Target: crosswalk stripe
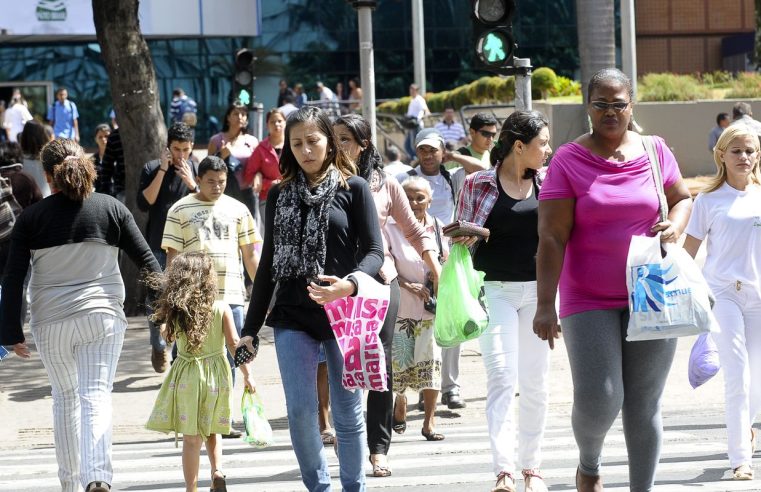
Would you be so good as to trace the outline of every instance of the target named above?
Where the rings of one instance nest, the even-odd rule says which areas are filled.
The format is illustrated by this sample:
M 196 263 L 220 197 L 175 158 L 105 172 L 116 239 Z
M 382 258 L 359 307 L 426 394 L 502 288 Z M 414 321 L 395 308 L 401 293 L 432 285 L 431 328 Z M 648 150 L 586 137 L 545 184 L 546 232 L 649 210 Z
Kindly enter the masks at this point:
M 413 487 L 424 490 L 447 486 L 447 490 L 458 490 L 457 484 L 483 484 L 486 491 L 494 479 L 491 469 L 491 456 L 486 425 L 440 424 L 437 429 L 446 435 L 446 440 L 438 442 L 426 442 L 412 425 L 403 436 L 394 435 L 389 459 L 394 475 L 381 479 L 368 477 L 368 489 L 401 489 Z M 256 450 L 241 441 L 224 440 L 224 470 L 228 477 L 228 487 L 231 491 L 255 489 L 274 492 L 303 490 L 295 457 L 290 446 L 288 430 L 275 430 L 276 445 L 270 449 Z M 666 430 L 658 477 L 669 476 L 696 477 L 695 486 L 706 492 L 760 490 L 754 483 L 728 481 L 729 476 L 725 442 L 703 440 L 693 432 L 685 430 Z M 114 445 L 115 489 L 148 490 L 159 488 L 165 492 L 182 491 L 181 446 L 175 449 L 173 440 L 168 440 Z M 0 452 L 0 490 L 29 491 L 53 491 L 59 488 L 54 450 L 50 448 Z M 547 428 L 545 435 L 542 474 L 548 482 L 572 486 L 577 451 L 570 427 L 555 426 Z M 607 491 L 629 490 L 626 484 L 628 478 L 627 453 L 619 420 L 609 433 L 605 446 L 603 472 Z M 340 490 L 337 459 L 331 448 L 325 450 L 336 490 Z M 697 482 L 703 469 L 724 470 L 724 480 L 709 482 Z M 657 485 L 656 490 L 686 490 L 684 486 Z M 202 457 L 201 478 L 209 474 L 206 458 Z M 209 482 L 202 481 L 199 490 Z

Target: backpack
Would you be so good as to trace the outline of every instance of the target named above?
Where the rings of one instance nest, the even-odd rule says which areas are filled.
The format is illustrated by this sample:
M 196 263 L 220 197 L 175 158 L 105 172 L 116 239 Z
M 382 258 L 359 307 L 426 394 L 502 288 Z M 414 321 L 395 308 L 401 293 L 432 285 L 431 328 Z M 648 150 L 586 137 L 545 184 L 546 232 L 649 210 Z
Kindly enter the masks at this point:
M 10 178 L 0 176 L 0 242 L 4 242 L 8 240 L 18 217 L 22 213 L 22 208 L 19 204 L 14 196 Z

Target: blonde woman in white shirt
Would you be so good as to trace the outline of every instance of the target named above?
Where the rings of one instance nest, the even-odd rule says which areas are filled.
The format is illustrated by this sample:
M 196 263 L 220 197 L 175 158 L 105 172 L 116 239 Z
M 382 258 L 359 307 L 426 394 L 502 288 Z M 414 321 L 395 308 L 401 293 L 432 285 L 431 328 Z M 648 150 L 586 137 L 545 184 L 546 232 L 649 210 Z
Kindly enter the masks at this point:
M 707 256 L 703 273 L 716 298 L 713 309 L 720 326 L 720 332 L 713 335 L 719 351 L 720 362 L 724 372 L 726 420 L 729 458 L 734 480 L 750 480 L 754 477 L 752 462 L 755 434 L 752 428 L 756 415 L 761 409 L 761 288 L 761 173 L 759 169 L 759 138 L 753 130 L 743 125 L 732 125 L 722 133 L 714 149 L 714 158 L 718 171 L 706 190 L 696 198 L 686 233 L 685 248 L 694 258 L 703 240 L 707 241 Z

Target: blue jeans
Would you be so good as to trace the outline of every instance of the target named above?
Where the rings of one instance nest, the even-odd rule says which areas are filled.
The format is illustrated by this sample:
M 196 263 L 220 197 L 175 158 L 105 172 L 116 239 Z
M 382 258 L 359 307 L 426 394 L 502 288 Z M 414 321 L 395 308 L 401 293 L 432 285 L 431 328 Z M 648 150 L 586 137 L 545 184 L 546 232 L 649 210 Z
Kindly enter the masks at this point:
M 286 401 L 291 442 L 299 464 L 303 482 L 309 492 L 331 492 L 331 485 L 324 447 L 320 437 L 317 414 L 318 408 L 316 381 L 316 372 L 321 342 L 314 339 L 304 332 L 277 326 L 274 331 L 275 345 Z M 365 457 L 365 426 L 362 408 L 362 391 L 352 392 L 344 389 L 341 382 L 342 378 L 343 359 L 336 340 L 322 342 L 326 352 L 330 393 L 330 402 L 338 443 L 338 455 L 342 488 L 345 492 L 362 492 L 366 490 L 363 464 Z
M 152 322 L 149 317 L 148 322 L 150 334 L 150 343 L 153 349 L 154 350 L 163 352 L 167 347 L 165 340 L 161 337 L 160 330 L 160 326 Z M 153 254 L 163 271 L 166 267 L 166 252 L 160 249 L 158 250 L 152 250 Z M 150 317 L 154 313 L 151 304 L 151 298 L 146 298 L 146 316 Z
M 244 307 L 243 305 L 230 305 L 232 312 L 234 322 L 238 337 L 240 337 L 245 318 Z M 234 387 L 235 381 L 236 369 L 234 365 L 234 360 L 233 358 L 234 354 L 227 353 L 227 358 L 231 368 L 232 372 L 232 382 Z

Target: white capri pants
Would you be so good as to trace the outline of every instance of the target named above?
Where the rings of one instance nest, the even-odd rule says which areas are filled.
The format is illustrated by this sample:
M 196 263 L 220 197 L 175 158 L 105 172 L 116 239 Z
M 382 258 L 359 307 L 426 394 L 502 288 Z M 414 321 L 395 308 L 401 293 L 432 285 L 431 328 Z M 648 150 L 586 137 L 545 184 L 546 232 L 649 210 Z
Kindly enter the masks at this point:
M 111 459 L 112 425 L 112 410 L 111 393 L 118 361 L 122 347 L 127 324 L 125 319 L 106 313 L 95 313 L 57 323 L 31 327 L 36 346 L 49 378 L 52 387 L 55 447 L 62 492 L 76 492 L 94 481 L 104 481 L 111 484 L 113 473 Z

